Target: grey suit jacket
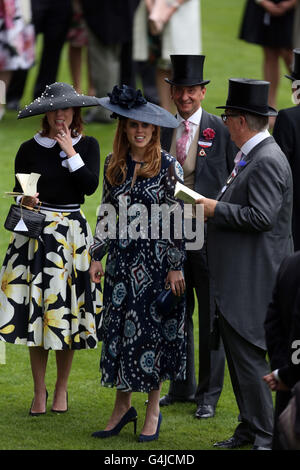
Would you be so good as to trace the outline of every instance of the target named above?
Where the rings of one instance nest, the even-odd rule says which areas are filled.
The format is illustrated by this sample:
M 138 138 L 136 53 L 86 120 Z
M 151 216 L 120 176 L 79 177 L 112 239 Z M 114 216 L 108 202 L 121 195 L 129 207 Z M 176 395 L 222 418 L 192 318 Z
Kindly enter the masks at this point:
M 212 146 L 205 149 L 206 157 L 198 156 L 201 148 L 198 144 L 197 154 L 194 189 L 197 192 L 208 198 L 215 198 L 226 180 L 234 165 L 234 158 L 238 150 L 230 138 L 228 130 L 219 117 L 211 114 L 202 109 L 202 116 L 200 124 L 198 140 L 203 140 L 202 132 L 207 128 L 212 128 L 215 132 L 215 136 L 212 142 Z M 162 128 L 161 143 L 162 148 L 168 152 L 170 150 L 174 129 Z
M 277 271 L 284 257 L 293 251 L 293 245 L 291 231 L 292 201 L 292 176 L 288 161 L 272 137 L 269 137 L 253 148 L 245 160 L 247 164 L 242 168 L 223 194 L 219 198 L 214 217 L 209 219 L 207 240 L 208 262 L 212 280 L 213 295 L 222 314 L 235 330 L 248 341 L 261 348 L 266 349 L 263 325 L 275 282 Z

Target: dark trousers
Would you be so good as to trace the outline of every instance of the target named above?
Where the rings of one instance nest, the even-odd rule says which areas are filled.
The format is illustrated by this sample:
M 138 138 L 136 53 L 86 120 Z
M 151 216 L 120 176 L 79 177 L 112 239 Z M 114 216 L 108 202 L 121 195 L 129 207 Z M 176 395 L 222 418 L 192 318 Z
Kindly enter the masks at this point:
M 225 360 L 225 356 L 222 342 L 218 350 L 211 350 L 210 345 L 210 336 L 211 326 L 209 281 L 209 277 L 206 259 L 205 249 L 195 251 L 191 250 L 187 251 L 187 259 L 184 267 L 184 271 L 186 286 L 186 320 L 187 342 L 187 376 L 184 382 L 178 381 L 170 383 L 169 393 L 174 399 L 183 400 L 194 398 L 197 404 L 203 404 L 216 406 L 223 387 Z M 195 304 L 194 289 L 196 294 L 198 302 L 199 338 L 199 368 L 198 387 L 196 381 L 194 354 L 194 337 L 193 316 Z
M 247 440 L 257 446 L 272 448 L 273 421 L 273 405 L 272 396 L 268 386 L 263 380 L 262 377 L 270 372 L 270 367 L 266 360 L 266 351 L 252 344 L 237 333 L 219 311 L 219 323 L 220 331 L 223 342 L 233 389 L 240 413 L 240 421 L 233 435 L 243 440 Z
M 277 391 L 276 394 L 275 404 L 274 425 L 274 429 L 272 445 L 272 450 L 285 450 L 285 447 L 282 443 L 280 437 L 280 433 L 278 429 L 278 422 L 279 416 L 287 406 L 289 402 L 292 397 L 292 395 L 291 391 Z
M 43 33 L 43 47 L 39 69 L 33 92 L 33 97 L 36 98 L 40 96 L 45 89 L 46 85 L 56 82 L 61 52 L 65 42 L 72 16 L 72 7 L 71 0 L 32 0 L 32 19 L 35 29 L 36 35 Z M 7 102 L 14 100 L 21 100 L 24 90 L 27 77 L 27 70 L 17 70 L 13 74 L 10 86 L 9 85 L 7 96 Z

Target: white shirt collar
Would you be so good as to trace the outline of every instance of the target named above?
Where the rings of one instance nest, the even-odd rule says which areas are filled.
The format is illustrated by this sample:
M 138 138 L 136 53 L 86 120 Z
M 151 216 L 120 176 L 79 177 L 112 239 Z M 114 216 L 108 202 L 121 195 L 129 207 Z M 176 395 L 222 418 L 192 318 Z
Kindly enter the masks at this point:
M 246 155 L 257 145 L 262 141 L 271 136 L 268 130 L 266 130 L 258 133 L 247 141 L 240 149 L 244 155 Z
M 196 112 L 187 119 L 190 122 L 198 126 L 201 120 L 202 114 L 202 107 L 200 106 Z M 180 125 L 181 123 L 186 120 L 178 113 L 177 116 L 177 120 L 179 121 Z
M 42 146 L 47 148 L 51 148 L 54 147 L 57 142 L 55 141 L 57 140 L 47 137 L 45 137 L 41 136 L 40 132 L 39 132 L 34 135 L 34 137 L 35 141 Z M 82 136 L 80 133 L 77 137 L 73 138 L 72 139 L 72 144 L 73 146 L 78 143 Z

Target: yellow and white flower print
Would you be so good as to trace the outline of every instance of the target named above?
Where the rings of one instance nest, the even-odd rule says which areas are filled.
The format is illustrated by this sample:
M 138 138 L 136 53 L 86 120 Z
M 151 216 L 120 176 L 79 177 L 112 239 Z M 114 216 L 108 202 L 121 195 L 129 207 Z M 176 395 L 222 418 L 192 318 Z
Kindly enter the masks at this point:
M 3 268 L 0 274 L 0 339 L 16 344 L 25 344 L 29 346 L 36 346 L 55 350 L 93 348 L 97 348 L 99 325 L 101 316 L 99 312 L 99 294 L 97 286 L 90 281 L 89 272 L 89 258 L 88 249 L 93 240 L 92 234 L 85 218 L 80 212 L 72 213 L 58 213 L 47 211 L 44 229 L 40 238 L 35 240 L 18 234 L 13 234 L 3 264 Z
M 2 268 L 2 272 L 0 278 L 0 309 L 1 313 L 0 320 L 0 334 L 3 335 L 10 334 L 14 330 L 14 326 L 9 324 L 14 315 L 14 308 L 10 300 L 10 299 L 19 304 L 25 303 L 24 294 L 21 288 L 20 290 L 20 285 L 17 281 L 22 279 L 24 275 L 25 270 L 25 266 L 21 265 L 13 268 L 13 264 L 17 256 L 18 255 L 14 255 L 7 264 L 6 269 Z
M 51 349 L 62 349 L 62 343 L 58 336 L 55 332 L 55 328 L 60 330 L 69 332 L 69 322 L 63 318 L 67 310 L 63 307 L 59 308 L 60 309 L 47 310 L 44 315 L 43 336 L 44 334 L 43 344 L 43 348 L 47 349 L 51 347 Z

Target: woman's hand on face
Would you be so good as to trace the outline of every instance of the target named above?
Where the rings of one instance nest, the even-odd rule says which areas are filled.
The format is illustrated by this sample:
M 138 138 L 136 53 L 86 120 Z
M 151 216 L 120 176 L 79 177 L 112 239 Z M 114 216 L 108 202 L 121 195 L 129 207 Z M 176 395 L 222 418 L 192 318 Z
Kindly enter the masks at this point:
M 33 196 L 24 196 L 21 201 L 21 204 L 25 206 L 33 207 L 37 205 L 39 202 L 39 198 L 38 200 L 39 193 L 37 193 Z
M 169 284 L 171 288 L 173 293 L 178 296 L 182 295 L 184 293 L 185 289 L 185 282 L 182 271 L 178 270 L 180 271 L 169 271 L 168 276 L 167 274 L 166 284 Z
M 63 130 L 59 131 L 57 134 L 54 138 L 59 144 L 61 148 L 66 154 L 69 158 L 75 155 L 77 153 L 76 152 L 73 147 L 71 134 L 70 130 L 64 122 L 63 124 Z
M 101 281 L 101 277 L 104 276 L 104 271 L 102 265 L 103 264 L 99 261 L 93 261 L 92 259 L 89 271 L 90 275 L 91 281 L 95 283 L 100 283 Z

